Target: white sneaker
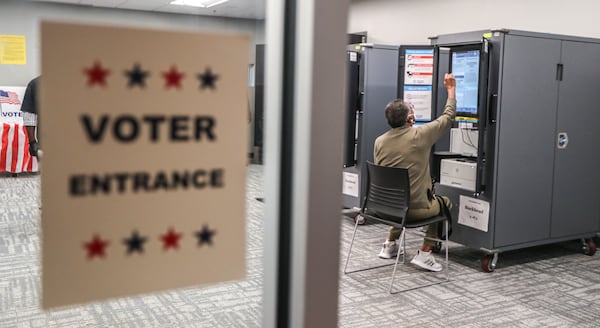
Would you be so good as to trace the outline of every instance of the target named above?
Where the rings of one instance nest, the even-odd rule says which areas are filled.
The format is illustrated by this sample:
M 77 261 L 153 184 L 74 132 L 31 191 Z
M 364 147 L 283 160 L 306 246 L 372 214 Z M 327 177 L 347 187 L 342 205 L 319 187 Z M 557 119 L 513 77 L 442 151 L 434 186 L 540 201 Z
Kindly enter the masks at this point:
M 386 240 L 379 254 L 378 253 L 378 257 L 385 259 L 389 259 L 394 258 L 397 256 L 399 251 L 401 256 L 403 254 L 401 249 L 396 241 L 388 241 Z
M 431 251 L 427 252 L 421 251 L 423 250 L 418 250 L 416 255 L 411 261 L 411 263 L 416 265 L 424 269 L 431 271 L 438 272 L 442 270 L 442 265 L 436 262 L 433 255 Z

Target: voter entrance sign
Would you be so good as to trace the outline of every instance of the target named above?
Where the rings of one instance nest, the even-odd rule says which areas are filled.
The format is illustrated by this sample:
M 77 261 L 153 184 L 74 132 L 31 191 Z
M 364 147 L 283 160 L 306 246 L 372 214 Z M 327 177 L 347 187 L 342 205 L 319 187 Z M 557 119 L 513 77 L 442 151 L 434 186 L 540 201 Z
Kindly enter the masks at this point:
M 248 36 L 119 28 L 42 22 L 42 76 L 40 81 L 42 134 L 40 139 L 44 155 L 42 162 L 42 306 L 46 308 L 181 287 L 243 278 L 245 273 L 245 189 L 247 146 L 247 78 L 249 43 Z

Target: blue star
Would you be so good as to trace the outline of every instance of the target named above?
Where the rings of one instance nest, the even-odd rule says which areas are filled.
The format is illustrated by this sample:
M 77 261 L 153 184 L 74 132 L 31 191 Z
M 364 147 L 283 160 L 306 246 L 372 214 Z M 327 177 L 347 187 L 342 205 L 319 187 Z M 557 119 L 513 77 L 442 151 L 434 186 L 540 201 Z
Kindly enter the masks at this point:
M 196 236 L 198 239 L 198 246 L 202 246 L 205 243 L 209 245 L 212 245 L 212 238 L 215 233 L 216 235 L 216 230 L 211 230 L 207 227 L 209 226 L 204 225 L 201 231 L 196 232 Z
M 197 75 L 197 76 L 201 83 L 200 88 L 203 89 L 207 88 L 216 89 L 215 83 L 219 76 L 215 74 L 213 74 L 210 68 L 208 68 L 204 71 L 205 72 Z
M 141 237 L 138 233 L 137 231 L 133 231 L 132 236 L 128 239 L 123 239 L 123 243 L 126 244 L 127 248 L 127 254 L 131 254 L 135 251 L 142 253 L 144 252 L 143 245 L 146 242 L 147 238 L 145 237 Z
M 143 71 L 141 68 L 139 63 L 135 63 L 137 64 L 134 64 L 134 68 L 131 70 L 126 70 L 124 74 L 128 76 L 129 80 L 128 86 L 131 88 L 137 85 L 141 88 L 145 88 L 145 79 L 148 77 L 149 73 L 148 71 Z

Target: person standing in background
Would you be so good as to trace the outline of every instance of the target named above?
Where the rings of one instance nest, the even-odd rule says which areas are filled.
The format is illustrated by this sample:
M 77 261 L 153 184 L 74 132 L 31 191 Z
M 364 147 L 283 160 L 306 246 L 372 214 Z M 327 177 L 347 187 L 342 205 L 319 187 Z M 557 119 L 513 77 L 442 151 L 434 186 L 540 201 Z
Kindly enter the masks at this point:
M 38 86 L 39 76 L 30 81 L 27 85 L 21 109 L 23 113 L 23 122 L 26 129 L 29 141 L 29 152 L 31 156 L 38 156 L 40 149 L 38 139 L 39 128 L 38 123 Z

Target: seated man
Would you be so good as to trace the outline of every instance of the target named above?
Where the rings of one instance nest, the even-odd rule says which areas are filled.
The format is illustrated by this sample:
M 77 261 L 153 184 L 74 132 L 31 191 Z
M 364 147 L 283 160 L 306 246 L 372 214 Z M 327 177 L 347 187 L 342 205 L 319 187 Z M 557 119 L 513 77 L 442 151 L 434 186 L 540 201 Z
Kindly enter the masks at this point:
M 412 220 L 424 219 L 440 214 L 440 205 L 433 195 L 433 189 L 429 167 L 431 147 L 440 137 L 450 129 L 456 114 L 456 105 L 455 92 L 456 82 L 452 74 L 445 74 L 444 83 L 448 93 L 448 99 L 443 113 L 436 119 L 426 124 L 412 128 L 415 120 L 412 105 L 400 99 L 393 100 L 385 107 L 385 115 L 391 128 L 375 140 L 374 154 L 375 164 L 384 166 L 408 168 L 411 192 L 407 219 Z M 436 262 L 431 252 L 436 242 L 425 237 L 424 243 L 411 262 L 420 267 L 432 271 L 442 271 L 442 265 Z M 401 230 L 390 226 L 388 237 L 379 255 L 382 258 L 391 258 L 396 256 L 399 246 L 396 241 L 400 236 Z M 427 228 L 426 237 L 436 238 L 437 224 L 432 224 Z M 451 204 L 447 197 L 443 197 L 446 204 L 449 208 Z

